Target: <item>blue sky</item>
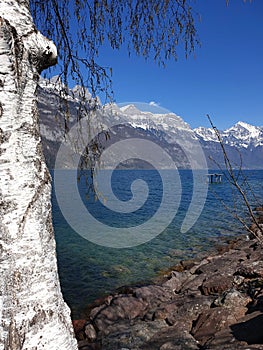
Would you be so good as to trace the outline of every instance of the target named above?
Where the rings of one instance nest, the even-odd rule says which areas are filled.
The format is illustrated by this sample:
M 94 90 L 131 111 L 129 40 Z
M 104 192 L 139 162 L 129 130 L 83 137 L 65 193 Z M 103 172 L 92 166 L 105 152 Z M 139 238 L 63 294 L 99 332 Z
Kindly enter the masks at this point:
M 113 67 L 113 86 L 116 103 L 131 102 L 153 102 L 179 115 L 193 127 L 204 126 L 210 126 L 205 115 L 210 114 L 216 126 L 220 129 L 226 129 L 241 120 L 254 125 L 263 126 L 263 0 L 256 0 L 243 2 L 243 0 L 229 0 L 229 6 L 226 6 L 225 0 L 197 0 L 192 4 L 202 18 L 201 22 L 197 24 L 198 31 L 202 46 L 196 50 L 195 56 L 187 59 L 182 54 L 177 62 L 168 62 L 166 68 L 160 68 L 156 64 L 133 55 L 129 58 L 126 50 L 114 51 L 105 46 L 101 49 L 100 64 Z

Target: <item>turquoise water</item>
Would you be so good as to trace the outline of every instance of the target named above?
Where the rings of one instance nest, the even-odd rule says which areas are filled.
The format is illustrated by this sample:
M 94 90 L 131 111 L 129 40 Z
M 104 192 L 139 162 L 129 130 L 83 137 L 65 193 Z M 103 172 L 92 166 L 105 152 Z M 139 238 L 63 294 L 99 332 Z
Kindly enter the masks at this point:
M 57 244 L 57 251 L 60 277 L 63 294 L 72 311 L 73 318 L 81 317 L 82 312 L 87 304 L 123 285 L 148 282 L 162 270 L 168 268 L 181 260 L 193 257 L 197 254 L 208 250 L 220 241 L 220 237 L 233 236 L 245 231 L 242 227 L 225 208 L 220 198 L 232 208 L 236 205 L 241 215 L 246 216 L 241 200 L 233 193 L 224 175 L 222 183 L 209 185 L 207 197 L 201 216 L 190 230 L 183 234 L 180 229 L 192 198 L 193 186 L 193 177 L 191 171 L 184 170 L 179 172 L 181 181 L 182 193 L 178 209 L 174 219 L 165 230 L 151 241 L 131 248 L 118 249 L 97 245 L 83 238 L 68 225 L 59 208 L 54 192 L 52 196 L 53 208 L 53 220 Z M 134 180 L 139 178 L 147 182 L 149 190 L 149 194 L 143 207 L 130 214 L 126 213 L 117 214 L 106 208 L 90 194 L 87 197 L 87 188 L 85 181 L 81 180 L 78 187 L 83 201 L 92 215 L 106 225 L 120 227 L 134 226 L 150 219 L 157 212 L 162 196 L 162 181 L 157 171 L 153 170 L 117 170 L 114 174 L 112 181 L 112 188 L 117 197 L 125 202 L 132 198 L 131 185 Z M 250 183 L 252 188 L 246 187 L 247 194 L 253 206 L 262 205 L 263 201 L 263 170 L 243 171 Z M 252 194 L 251 188 L 256 195 L 256 199 Z

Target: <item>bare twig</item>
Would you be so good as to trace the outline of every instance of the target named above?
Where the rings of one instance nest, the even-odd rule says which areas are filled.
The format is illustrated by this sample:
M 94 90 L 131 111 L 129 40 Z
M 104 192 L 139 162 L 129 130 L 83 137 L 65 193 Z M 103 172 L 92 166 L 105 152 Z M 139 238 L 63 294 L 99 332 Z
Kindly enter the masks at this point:
M 241 197 L 244 204 L 248 212 L 250 219 L 257 229 L 252 229 L 251 226 L 248 226 L 247 221 L 238 214 L 236 197 L 233 197 L 234 210 L 229 208 L 223 201 L 224 205 L 234 218 L 238 220 L 260 243 L 263 246 L 263 228 L 255 214 L 252 208 L 246 192 L 246 188 L 250 189 L 254 197 L 256 197 L 246 177 L 243 173 L 242 168 L 242 158 L 240 154 L 240 164 L 238 170 L 235 171 L 226 151 L 225 146 L 219 131 L 215 126 L 212 121 L 209 115 L 207 115 L 209 121 L 213 129 L 220 144 L 224 159 L 225 170 L 224 172 L 229 183 L 232 189 L 237 191 L 237 192 Z M 241 185 L 240 180 L 242 180 Z

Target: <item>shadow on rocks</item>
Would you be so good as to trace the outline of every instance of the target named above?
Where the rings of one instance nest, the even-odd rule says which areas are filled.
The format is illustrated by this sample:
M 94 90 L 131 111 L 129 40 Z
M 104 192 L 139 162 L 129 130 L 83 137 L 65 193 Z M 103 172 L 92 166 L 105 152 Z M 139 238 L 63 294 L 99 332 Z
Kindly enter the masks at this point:
M 244 341 L 250 345 L 251 344 L 263 344 L 263 314 L 260 314 L 246 321 L 232 325 L 230 327 L 235 338 L 240 341 Z

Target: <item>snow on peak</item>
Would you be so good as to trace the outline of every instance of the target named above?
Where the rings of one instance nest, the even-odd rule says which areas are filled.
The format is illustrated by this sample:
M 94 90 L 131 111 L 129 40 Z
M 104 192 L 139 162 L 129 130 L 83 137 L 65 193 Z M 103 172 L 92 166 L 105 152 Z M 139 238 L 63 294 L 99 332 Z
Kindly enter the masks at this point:
M 242 121 L 238 121 L 235 125 L 236 126 L 240 126 L 244 128 L 247 128 L 248 129 L 252 127 L 253 128 L 255 127 L 247 123 Z
M 263 129 L 260 127 L 254 126 L 244 122 L 240 121 L 230 128 L 220 132 L 220 134 L 224 143 L 232 146 L 244 148 L 255 147 L 263 145 Z M 201 128 L 194 129 L 195 134 L 201 139 L 206 142 L 211 141 L 218 141 L 213 129 L 200 127 Z
M 143 112 L 138 109 L 134 104 L 130 104 L 122 107 L 120 107 L 120 110 L 124 113 L 129 115 L 142 114 Z
M 58 94 L 58 95 L 67 100 L 72 101 L 78 102 L 79 101 L 83 101 L 84 98 L 89 101 L 92 102 L 92 97 L 88 89 L 82 87 L 78 85 L 77 85 L 71 89 L 67 87 L 66 86 L 62 81 L 60 76 L 56 75 L 57 76 L 54 76 L 49 79 L 44 78 L 40 75 L 39 83 L 38 85 L 43 89 L 52 93 Z
M 171 112 L 160 109 L 160 112 L 153 112 L 144 110 L 140 110 L 136 105 L 130 104 L 120 108 L 121 112 L 126 116 L 128 123 L 134 127 L 142 128 L 146 130 L 151 129 L 161 130 L 167 132 L 173 132 L 180 129 L 193 132 L 190 127 L 182 118 Z
M 261 132 L 261 128 L 259 127 L 254 126 L 244 122 L 240 121 L 231 128 L 227 130 L 240 130 L 240 129 L 244 131 L 248 134 L 253 138 L 255 138 L 259 136 Z
M 208 141 L 219 142 L 219 141 L 213 128 L 198 127 L 200 128 L 195 128 L 194 131 L 197 136 L 201 138 L 205 141 Z
M 120 107 L 114 104 L 104 105 L 103 113 L 103 123 L 114 125 L 118 123 L 128 124 L 135 128 L 140 128 L 146 130 L 155 130 L 166 135 L 168 142 L 176 142 L 178 135 L 185 133 L 204 142 L 219 142 L 213 128 L 200 127 L 193 130 L 180 116 L 165 110 L 160 107 L 160 111 L 157 109 L 151 111 L 149 104 L 131 103 Z M 232 127 L 224 131 L 219 131 L 224 143 L 230 146 L 234 146 L 240 148 L 251 148 L 259 146 L 263 146 L 263 128 L 251 125 L 245 122 L 239 121 Z M 81 97 L 85 92 L 86 98 L 90 96 L 89 91 L 77 86 L 70 90 L 65 88 L 57 75 L 49 80 L 41 78 L 39 84 L 46 91 L 57 94 L 75 102 L 81 101 Z M 93 102 L 91 98 L 90 103 Z M 56 101 L 54 100 L 54 106 Z

